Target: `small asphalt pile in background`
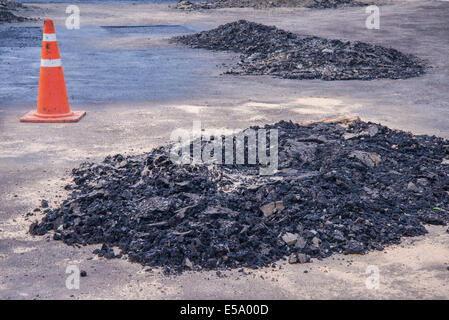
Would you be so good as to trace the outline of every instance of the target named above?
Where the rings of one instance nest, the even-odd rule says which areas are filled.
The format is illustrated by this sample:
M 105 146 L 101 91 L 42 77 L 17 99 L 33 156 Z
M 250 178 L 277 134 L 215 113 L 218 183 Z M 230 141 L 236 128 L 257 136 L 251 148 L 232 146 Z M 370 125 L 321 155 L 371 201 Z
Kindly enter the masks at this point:
M 400 243 L 401 237 L 426 234 L 423 224 L 445 225 L 449 220 L 449 141 L 433 136 L 417 136 L 380 125 L 356 120 L 348 122 L 328 123 L 322 122 L 306 125 L 282 121 L 273 125 L 266 125 L 265 129 L 277 129 L 279 136 L 279 172 L 271 177 L 258 175 L 258 165 L 176 165 L 169 158 L 169 146 L 158 148 L 149 153 L 125 157 L 121 155 L 109 156 L 101 163 L 84 163 L 73 171 L 73 183 L 65 187 L 72 193 L 57 209 L 47 208 L 43 220 L 30 225 L 30 234 L 43 235 L 52 231 L 54 240 L 61 240 L 69 245 L 102 244 L 94 253 L 107 258 L 120 258 L 154 267 L 161 267 L 168 273 L 190 270 L 207 270 L 246 267 L 255 268 L 268 265 L 287 257 L 290 263 L 307 263 L 311 257 L 324 258 L 334 253 L 361 254 L 371 250 L 381 250 L 387 245 Z
M 425 70 L 424 64 L 416 57 L 404 54 L 394 49 L 360 42 L 333 40 L 311 36 L 298 35 L 270 26 L 241 20 L 220 26 L 214 29 L 191 35 L 175 36 L 171 41 L 181 43 L 195 48 L 242 53 L 241 61 L 225 73 L 248 75 L 269 75 L 291 79 L 352 80 L 350 79 L 369 80 L 381 78 L 402 79 L 422 75 Z
M 227 8 L 254 8 L 258 9 L 282 7 L 298 7 L 317 8 L 321 9 L 328 8 L 336 8 L 346 6 L 353 6 L 366 5 L 368 4 L 350 0 L 216 0 L 200 2 L 193 2 L 181 0 L 173 8 L 184 10 L 214 9 Z
M 23 8 L 23 5 L 10 0 L 0 0 L 0 24 L 2 23 L 21 22 L 26 20 L 26 18 L 17 15 L 13 13 L 18 8 Z

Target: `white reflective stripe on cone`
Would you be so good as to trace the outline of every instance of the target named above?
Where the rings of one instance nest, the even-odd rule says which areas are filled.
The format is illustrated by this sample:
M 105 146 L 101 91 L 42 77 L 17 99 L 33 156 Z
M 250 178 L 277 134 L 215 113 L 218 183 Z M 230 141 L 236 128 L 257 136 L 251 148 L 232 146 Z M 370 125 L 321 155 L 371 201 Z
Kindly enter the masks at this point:
M 41 59 L 41 67 L 58 67 L 62 66 L 62 64 L 61 59 Z
M 53 41 L 57 41 L 56 39 L 56 35 L 55 33 L 49 34 L 45 34 L 44 32 L 43 37 L 43 41 L 49 41 L 47 42 Z

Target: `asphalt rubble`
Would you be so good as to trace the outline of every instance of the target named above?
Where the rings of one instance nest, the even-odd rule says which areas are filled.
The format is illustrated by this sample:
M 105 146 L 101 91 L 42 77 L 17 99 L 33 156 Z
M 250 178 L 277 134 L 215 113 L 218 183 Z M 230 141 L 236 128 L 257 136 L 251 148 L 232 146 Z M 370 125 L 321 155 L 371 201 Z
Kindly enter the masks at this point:
M 426 69 L 426 64 L 420 59 L 412 55 L 402 53 L 394 49 L 356 41 L 331 40 L 314 36 L 296 34 L 273 27 L 244 20 L 240 20 L 219 26 L 211 30 L 189 35 L 182 35 L 171 38 L 171 42 L 186 45 L 190 47 L 218 51 L 227 51 L 240 53 L 241 57 L 239 62 L 225 71 L 226 74 L 247 75 L 269 75 L 282 78 L 293 79 L 352 80 L 370 80 L 382 78 L 403 79 L 423 75 Z
M 0 0 L 0 24 L 5 23 L 22 22 L 27 20 L 27 18 L 20 16 L 16 11 L 20 8 L 26 8 L 20 3 L 19 3 L 9 0 Z
M 386 246 L 400 243 L 402 237 L 412 237 L 426 234 L 425 224 L 446 225 L 449 219 L 449 141 L 435 136 L 415 135 L 373 123 L 355 120 L 335 122 L 321 122 L 305 125 L 283 121 L 262 127 L 268 130 L 278 130 L 278 173 L 265 176 L 259 174 L 259 164 L 248 165 L 248 142 L 245 153 L 246 164 L 175 164 L 170 157 L 170 144 L 140 155 L 124 156 L 119 154 L 106 157 L 102 163 L 85 162 L 72 171 L 73 182 L 65 187 L 70 194 L 57 208 L 45 208 L 43 220 L 32 222 L 29 232 L 34 235 L 52 234 L 54 240 L 60 240 L 69 245 L 99 245 L 93 253 L 109 259 L 119 258 L 142 264 L 147 267 L 161 267 L 166 274 L 181 273 L 186 270 L 218 270 L 272 266 L 284 258 L 290 263 L 307 263 L 313 258 L 322 259 L 335 253 L 362 254 L 372 250 L 382 250 Z M 202 141 L 203 148 L 210 142 Z M 270 150 L 270 140 L 265 151 Z
M 238 8 L 247 8 L 264 9 L 269 8 L 292 7 L 302 7 L 319 9 L 336 8 L 350 6 L 365 6 L 368 4 L 351 0 L 216 0 L 200 2 L 194 2 L 182 0 L 172 7 L 176 9 L 184 10 L 188 11 L 206 9 Z

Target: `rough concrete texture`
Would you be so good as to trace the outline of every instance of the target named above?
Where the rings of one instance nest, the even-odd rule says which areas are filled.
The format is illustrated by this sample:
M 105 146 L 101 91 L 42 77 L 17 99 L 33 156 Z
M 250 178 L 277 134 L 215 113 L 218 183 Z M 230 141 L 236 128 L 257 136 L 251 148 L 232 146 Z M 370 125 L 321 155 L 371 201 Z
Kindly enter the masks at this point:
M 97 104 L 83 103 L 82 97 L 72 100 L 72 108 L 86 110 L 88 115 L 77 124 L 22 124 L 17 120 L 36 105 L 29 96 L 13 100 L 0 95 L 0 271 L 0 298 L 51 299 L 113 298 L 188 299 L 239 298 L 294 299 L 365 298 L 390 299 L 449 298 L 449 234 L 444 227 L 428 227 L 429 235 L 406 240 L 400 245 L 364 255 L 336 256 L 309 264 L 293 266 L 281 261 L 282 269 L 263 268 L 245 276 L 237 271 L 227 272 L 225 278 L 218 277 L 214 272 L 188 273 L 174 277 L 166 277 L 158 270 L 144 271 L 140 265 L 95 258 L 91 252 L 99 246 L 73 248 L 44 237 L 32 237 L 27 232 L 29 225 L 39 214 L 26 221 L 24 215 L 36 208 L 45 197 L 52 207 L 64 197 L 64 186 L 73 167 L 87 159 L 100 160 L 109 154 L 119 153 L 132 154 L 147 151 L 168 141 L 171 131 L 177 128 L 191 128 L 193 120 L 200 120 L 205 128 L 244 128 L 251 125 L 288 119 L 298 122 L 347 115 L 359 115 L 362 119 L 379 122 L 390 127 L 448 138 L 449 64 L 447 60 L 449 30 L 447 26 L 448 2 L 415 1 L 381 6 L 381 30 L 366 30 L 364 8 L 349 8 L 333 10 L 281 9 L 272 10 L 228 9 L 189 13 L 174 11 L 160 5 L 81 5 L 82 26 L 176 24 L 193 24 L 205 29 L 242 18 L 279 27 L 292 32 L 312 34 L 323 37 L 365 41 L 392 47 L 428 60 L 433 67 L 425 76 L 404 80 L 349 81 L 324 82 L 319 80 L 305 81 L 278 79 L 263 77 L 220 75 L 218 64 L 235 62 L 235 55 L 200 51 L 188 57 L 194 65 L 197 59 L 206 59 L 210 65 L 198 73 L 178 75 L 186 82 L 174 91 L 189 88 L 183 96 L 166 98 L 158 93 L 144 101 L 103 101 L 99 96 Z M 125 46 L 130 50 L 144 50 L 155 47 L 172 48 L 164 36 L 148 37 L 141 35 L 132 38 L 104 39 L 92 39 L 90 43 L 107 51 L 117 50 L 117 46 Z M 66 289 L 66 266 L 76 264 L 89 275 L 82 278 L 79 291 Z M 63 25 L 66 5 L 35 5 L 49 17 L 54 17 L 59 26 Z M 367 268 L 371 265 L 378 266 L 380 273 L 380 287 L 375 290 L 366 288 Z M 7 74 L 11 75 L 16 71 L 12 62 Z M 0 81 L 7 84 L 7 76 L 2 74 Z M 107 87 L 103 90 L 118 90 Z

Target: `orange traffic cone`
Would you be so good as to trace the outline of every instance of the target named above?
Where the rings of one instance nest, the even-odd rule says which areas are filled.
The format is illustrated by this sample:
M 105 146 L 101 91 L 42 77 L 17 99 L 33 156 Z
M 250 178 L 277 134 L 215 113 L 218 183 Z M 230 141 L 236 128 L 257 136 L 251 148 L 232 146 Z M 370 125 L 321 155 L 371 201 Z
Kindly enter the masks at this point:
M 22 122 L 77 122 L 87 113 L 84 111 L 71 111 L 69 103 L 59 51 L 54 26 L 52 20 L 48 19 L 44 21 L 43 42 L 40 71 L 37 111 L 32 111 L 28 113 L 19 120 Z

